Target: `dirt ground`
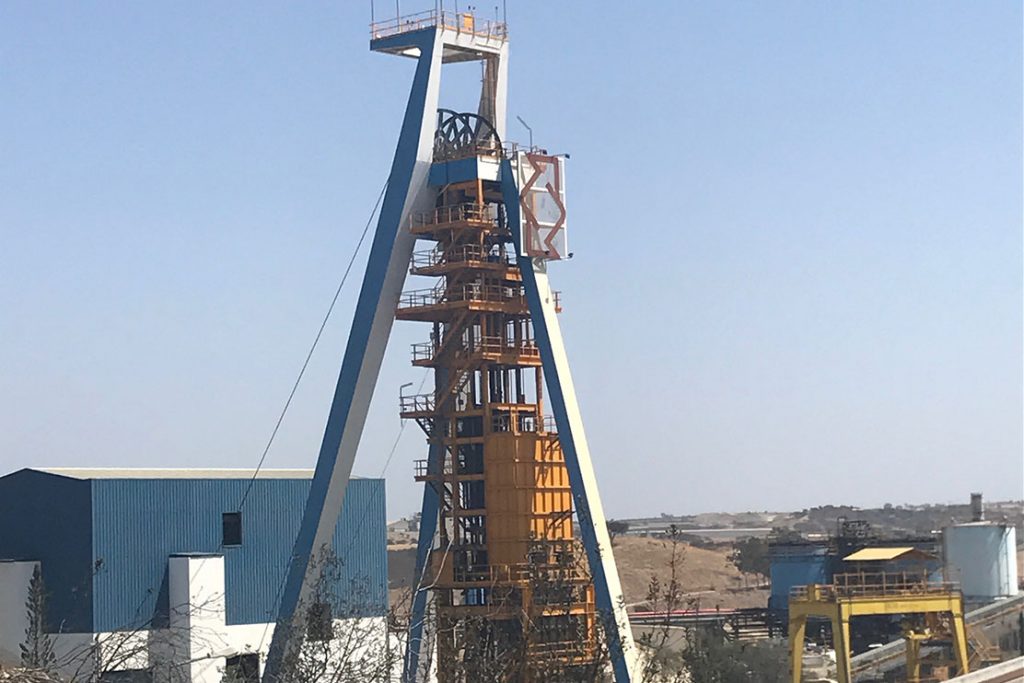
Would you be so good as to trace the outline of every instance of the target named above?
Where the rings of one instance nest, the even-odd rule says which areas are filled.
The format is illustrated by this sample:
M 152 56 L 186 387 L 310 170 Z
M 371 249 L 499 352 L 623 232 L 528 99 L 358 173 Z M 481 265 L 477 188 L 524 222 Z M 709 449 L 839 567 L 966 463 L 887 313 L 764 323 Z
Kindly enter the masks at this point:
M 415 569 L 416 547 L 415 542 L 391 542 L 388 546 L 388 567 L 389 603 L 392 608 L 400 612 L 407 608 Z
M 730 546 L 724 545 L 709 549 L 698 548 L 679 543 L 678 580 L 688 602 L 703 609 L 718 607 L 724 608 L 766 607 L 769 592 L 766 587 L 757 587 L 758 577 L 741 574 L 728 560 Z M 622 536 L 614 539 L 613 548 L 626 602 L 630 610 L 644 610 L 651 578 L 656 574 L 663 584 L 669 581 L 672 547 L 668 541 L 656 538 Z M 388 567 L 391 604 L 396 607 L 407 602 L 415 565 L 415 544 L 404 538 L 393 538 L 388 547 Z
M 677 547 L 677 578 L 686 600 L 703 609 L 717 607 L 725 608 L 766 607 L 769 592 L 767 587 L 758 587 L 759 579 L 755 576 L 741 574 L 729 560 L 730 545 L 722 545 L 709 549 L 694 547 L 681 542 Z M 657 576 L 662 585 L 669 581 L 671 573 L 672 544 L 668 540 L 660 538 L 623 536 L 613 540 L 613 548 L 626 602 L 630 609 L 642 610 L 646 600 L 652 576 Z

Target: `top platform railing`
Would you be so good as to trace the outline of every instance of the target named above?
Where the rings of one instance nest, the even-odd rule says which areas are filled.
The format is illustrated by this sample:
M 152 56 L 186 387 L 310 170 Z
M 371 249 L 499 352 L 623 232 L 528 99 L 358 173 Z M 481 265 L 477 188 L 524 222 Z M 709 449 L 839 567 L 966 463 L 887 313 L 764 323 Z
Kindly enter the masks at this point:
M 853 572 L 834 575 L 832 584 L 799 586 L 793 587 L 790 592 L 790 597 L 796 600 L 809 601 L 834 600 L 844 598 L 900 597 L 959 593 L 959 584 L 944 580 L 926 572 Z
M 507 39 L 507 26 L 505 22 L 494 20 L 480 20 L 472 13 L 434 9 L 422 12 L 374 22 L 370 25 L 371 41 L 390 36 L 429 28 L 438 27 L 478 37 L 502 41 Z

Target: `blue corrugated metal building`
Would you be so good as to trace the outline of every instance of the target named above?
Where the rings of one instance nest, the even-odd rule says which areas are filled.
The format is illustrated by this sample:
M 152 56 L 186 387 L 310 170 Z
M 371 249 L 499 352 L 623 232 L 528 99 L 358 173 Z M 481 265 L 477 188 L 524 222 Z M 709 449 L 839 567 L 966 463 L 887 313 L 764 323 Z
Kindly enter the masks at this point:
M 49 631 L 90 633 L 118 630 L 149 623 L 158 626 L 168 609 L 168 557 L 182 553 L 216 553 L 224 555 L 227 625 L 273 622 L 277 600 L 309 490 L 311 470 L 265 471 L 253 480 L 251 471 L 229 470 L 101 470 L 25 469 L 0 478 L 0 559 L 40 561 L 49 597 L 48 609 Z M 349 485 L 333 542 L 339 565 L 332 579 L 336 616 L 385 616 L 387 608 L 385 489 L 381 479 L 353 479 Z M 250 482 L 252 487 L 241 511 L 242 544 L 224 546 L 224 514 L 236 512 Z
M 769 610 L 778 614 L 788 613 L 789 596 L 794 587 L 812 584 L 827 584 L 831 582 L 833 573 L 833 559 L 828 545 L 805 542 L 778 543 L 772 546 L 770 567 L 771 589 L 768 606 Z

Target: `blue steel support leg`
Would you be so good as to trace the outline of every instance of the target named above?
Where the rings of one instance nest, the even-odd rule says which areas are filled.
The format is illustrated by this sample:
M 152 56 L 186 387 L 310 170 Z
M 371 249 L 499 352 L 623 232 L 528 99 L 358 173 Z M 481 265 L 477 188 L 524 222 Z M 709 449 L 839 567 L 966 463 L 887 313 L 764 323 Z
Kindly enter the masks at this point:
M 402 37 L 419 48 L 417 67 L 358 301 L 303 518 L 289 563 L 276 625 L 264 673 L 264 681 L 282 681 L 282 664 L 303 635 L 300 618 L 315 574 L 310 561 L 331 542 L 367 413 L 394 318 L 394 314 L 415 240 L 403 227 L 411 210 L 424 208 L 426 178 L 430 167 L 439 87 L 442 48 L 440 32 L 432 28 Z
M 425 571 L 437 529 L 440 498 L 436 483 L 428 481 L 424 487 L 418 538 L 411 610 L 403 668 L 402 683 L 416 683 L 419 679 L 420 659 L 425 647 L 429 647 L 429 643 L 423 642 L 424 622 L 429 591 L 424 586 Z M 439 440 L 431 442 L 428 453 L 427 472 L 431 475 L 439 475 L 442 471 L 445 447 Z M 435 372 L 435 391 L 448 385 L 448 371 L 439 367 Z M 437 425 L 433 427 L 437 434 Z
M 421 512 L 413 588 L 412 605 L 405 653 L 402 683 L 416 683 L 420 664 L 420 658 L 425 644 L 423 640 L 424 622 L 429 591 L 423 585 L 424 571 L 437 527 L 438 519 L 439 495 L 433 484 L 427 483 L 424 490 Z M 444 448 L 431 446 L 428 458 L 428 472 L 435 451 Z
M 578 406 L 544 264 L 524 256 L 517 255 L 536 340 L 539 346 L 550 402 L 554 412 L 561 446 L 566 464 L 576 511 L 594 585 L 597 610 L 601 617 L 608 642 L 616 683 L 631 683 L 635 652 L 616 567 Z M 506 159 L 501 164 L 501 184 L 506 213 L 518 255 L 523 253 L 520 237 L 520 198 L 510 161 Z

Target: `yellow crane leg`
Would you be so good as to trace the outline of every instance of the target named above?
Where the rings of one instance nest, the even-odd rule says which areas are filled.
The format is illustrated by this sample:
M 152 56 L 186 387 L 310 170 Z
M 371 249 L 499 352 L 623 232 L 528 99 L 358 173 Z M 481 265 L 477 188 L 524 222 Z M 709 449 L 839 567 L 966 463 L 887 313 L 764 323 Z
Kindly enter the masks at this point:
M 906 674 L 908 683 L 919 683 L 921 666 L 920 657 L 920 647 L 921 641 L 913 634 L 908 634 L 905 640 L 906 644 Z
M 851 647 L 850 636 L 850 619 L 849 608 L 843 604 L 839 604 L 836 614 L 832 617 L 833 641 L 837 667 L 837 677 L 838 683 L 852 683 Z
M 969 673 L 968 652 L 967 640 L 962 609 L 953 612 L 952 616 L 953 630 L 953 647 L 958 669 L 958 675 Z
M 792 678 L 792 683 L 801 683 L 802 673 L 802 663 L 806 628 L 807 616 L 802 614 L 794 615 L 791 609 L 790 614 L 788 631 L 789 635 Z

